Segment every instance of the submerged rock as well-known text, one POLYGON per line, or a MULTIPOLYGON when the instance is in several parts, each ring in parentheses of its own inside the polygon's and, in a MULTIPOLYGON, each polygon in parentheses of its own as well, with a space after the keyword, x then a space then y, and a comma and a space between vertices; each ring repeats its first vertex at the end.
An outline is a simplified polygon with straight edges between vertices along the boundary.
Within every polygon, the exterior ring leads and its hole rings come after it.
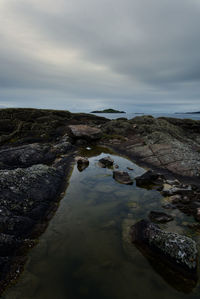
POLYGON ((156 225, 146 220, 141 220, 131 227, 132 242, 137 244, 140 246, 146 246, 157 258, 169 263, 175 267, 180 270, 185 270, 187 274, 191 273, 196 274, 197 270, 197 258, 198 254, 196 242, 190 238, 176 233, 168 232, 162 230, 156 225))
POLYGON ((105 157, 104 157, 99 160, 99 165, 104 168, 113 166, 114 160, 109 156, 105 157))
POLYGON ((89 166, 89 160, 87 158, 83 157, 77 157, 76 159, 77 163, 77 167, 79 171, 82 171, 89 166))
POLYGON ((161 223, 165 223, 173 220, 174 219, 173 216, 167 214, 162 212, 151 211, 149 214, 149 219, 154 222, 161 223))
POLYGON ((121 171, 113 171, 113 178, 118 182, 122 184, 126 184, 129 185, 133 184, 133 181, 127 172, 121 171))
POLYGON ((82 124, 80 125, 71 125, 69 126, 70 132, 73 138, 79 139, 85 139, 90 141, 100 139, 102 135, 101 129, 93 127, 86 125, 82 125, 82 124))

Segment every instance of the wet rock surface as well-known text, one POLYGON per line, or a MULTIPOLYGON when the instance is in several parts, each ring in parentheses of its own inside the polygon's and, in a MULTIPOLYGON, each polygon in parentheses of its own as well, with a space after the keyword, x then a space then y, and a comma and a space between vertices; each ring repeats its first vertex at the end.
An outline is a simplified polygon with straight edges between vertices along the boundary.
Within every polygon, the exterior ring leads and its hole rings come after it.
POLYGON ((118 182, 122 184, 131 185, 133 184, 133 181, 127 172, 121 171, 113 171, 113 178, 118 182))
POLYGON ((184 270, 188 272, 196 274, 197 268, 197 261, 198 255, 197 246, 195 242, 190 238, 174 233, 166 232, 162 230, 156 225, 146 220, 142 220, 137 223, 131 227, 132 242, 138 244, 142 246, 146 246, 156 255, 164 260, 166 260, 178 269, 184 270))

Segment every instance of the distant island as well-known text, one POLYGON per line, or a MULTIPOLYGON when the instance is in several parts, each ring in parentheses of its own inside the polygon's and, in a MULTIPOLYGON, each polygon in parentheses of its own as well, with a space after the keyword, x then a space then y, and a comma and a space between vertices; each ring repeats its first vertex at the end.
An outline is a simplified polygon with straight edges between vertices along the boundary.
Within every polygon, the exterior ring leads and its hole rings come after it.
POLYGON ((197 112, 177 112, 174 114, 200 114, 200 111, 195 111, 197 112))
POLYGON ((99 111, 101 110, 92 111, 91 113, 127 113, 123 111, 119 111, 114 109, 105 109, 103 110, 99 111))
POLYGON ((200 111, 195 111, 197 112, 186 112, 186 114, 200 114, 200 111))

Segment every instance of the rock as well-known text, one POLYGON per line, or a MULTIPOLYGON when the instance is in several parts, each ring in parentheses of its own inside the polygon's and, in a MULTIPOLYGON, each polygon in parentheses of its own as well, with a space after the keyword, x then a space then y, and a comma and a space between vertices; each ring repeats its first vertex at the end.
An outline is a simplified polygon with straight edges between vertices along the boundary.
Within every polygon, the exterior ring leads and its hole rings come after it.
POLYGON ((76 142, 76 146, 78 146, 82 147, 87 145, 87 141, 83 139, 77 139, 76 142))
POLYGON ((109 167, 113 166, 114 160, 109 156, 102 158, 99 160, 99 165, 103 168, 109 167))
POLYGON ((169 185, 180 185, 180 182, 176 179, 174 180, 166 180, 165 183, 169 185))
POLYGON ((51 149, 49 145, 41 145, 37 143, 33 143, 35 144, 31 144, 20 146, 14 147, 6 149, 0 150, 0 162, 4 164, 4 168, 3 166, 2 169, 11 169, 19 167, 27 167, 36 164, 51 162, 55 159, 55 152, 49 150, 51 149))
POLYGON ((159 223, 165 223, 173 220, 174 218, 172 216, 162 212, 151 211, 149 214, 149 219, 154 222, 159 223))
POLYGON ((116 138, 117 137, 118 137, 123 140, 125 139, 120 137, 125 137, 127 134, 133 130, 132 125, 126 120, 128 119, 123 119, 125 120, 112 120, 104 124, 102 129, 104 134, 108 135, 113 139, 112 137, 116 138))
POLYGON ((122 223, 122 237, 123 243, 122 241, 123 248, 125 253, 135 266, 141 271, 145 274, 145 268, 141 268, 141 263, 139 263, 141 253, 146 258, 147 262, 155 273, 157 275, 161 277, 158 279, 163 279, 168 285, 179 292, 189 294, 194 290, 197 285, 198 281, 198 277, 196 273, 192 273, 187 271, 183 271, 183 269, 178 270, 174 265, 174 262, 168 263, 165 257, 162 258, 158 251, 153 251, 149 249, 147 245, 139 243, 134 242, 134 246, 133 247, 132 239, 130 234, 132 226, 136 223, 134 219, 125 218, 122 223))
POLYGON ((35 223, 33 220, 28 217, 18 216, 11 216, 7 217, 3 216, 0 216, 0 223, 1 231, 3 231, 5 233, 10 235, 11 234, 16 236, 25 237, 28 231, 29 233, 33 227, 33 226, 35 223))
POLYGON ((63 141, 65 142, 61 142, 53 146, 53 151, 57 152, 55 153, 58 154, 64 154, 68 153, 69 150, 73 149, 73 147, 71 143, 67 141, 63 141))
POLYGON ((162 190, 162 194, 165 196, 170 196, 179 194, 184 196, 191 195, 192 195, 193 191, 191 186, 183 186, 185 187, 181 186, 180 187, 174 186, 172 184, 171 188, 165 188, 162 190))
POLYGON ((168 203, 164 204, 163 203, 162 208, 167 209, 176 209, 176 207, 173 207, 175 206, 169 203, 167 204, 168 203))
POLYGON ((93 127, 86 125, 71 125, 69 126, 70 132, 73 138, 78 139, 85 139, 91 141, 96 140, 101 138, 102 134, 101 130, 98 128, 93 127))
POLYGON ((181 198, 181 195, 177 194, 178 195, 173 195, 168 197, 168 199, 172 204, 176 204, 180 202, 181 198))
POLYGON ((119 165, 116 164, 115 167, 117 170, 119 167, 119 165))
POLYGON ((2 233, 0 233, 0 256, 3 257, 10 256, 14 255, 16 249, 21 245, 22 245, 22 240, 18 239, 15 237, 14 236, 2 233))
POLYGON ((162 184, 163 180, 164 180, 164 176, 155 172, 151 170, 147 171, 147 172, 140 176, 135 178, 137 187, 138 186, 145 187, 145 186, 158 185, 162 184))
POLYGON ((130 167, 127 167, 128 170, 133 171, 134 169, 130 167))
POLYGON ((77 163, 77 167, 80 172, 82 171, 89 166, 89 160, 85 157, 80 157, 80 156, 76 158, 77 163))
POLYGON ((196 217, 195 217, 197 221, 200 221, 200 208, 197 208, 196 211, 196 217))
POLYGON ((121 171, 113 171, 113 178, 118 182, 122 184, 125 184, 129 185, 133 184, 133 180, 132 180, 127 172, 121 171))
POLYGON ((189 223, 186 225, 190 228, 195 230, 199 232, 200 230, 200 223, 189 223))
POLYGON ((181 203, 184 204, 188 204, 192 201, 191 200, 188 196, 185 196, 181 198, 181 203))
POLYGON ((162 230, 156 225, 146 220, 141 220, 131 227, 132 242, 141 246, 145 246, 156 256, 164 261, 169 263, 181 271, 183 270, 187 274, 192 273, 196 274, 197 268, 197 260, 198 254, 196 242, 190 238, 176 233, 168 232, 162 230))
POLYGON ((162 192, 163 190, 164 192, 170 190, 172 187, 172 185, 168 183, 164 183, 162 188, 162 192))

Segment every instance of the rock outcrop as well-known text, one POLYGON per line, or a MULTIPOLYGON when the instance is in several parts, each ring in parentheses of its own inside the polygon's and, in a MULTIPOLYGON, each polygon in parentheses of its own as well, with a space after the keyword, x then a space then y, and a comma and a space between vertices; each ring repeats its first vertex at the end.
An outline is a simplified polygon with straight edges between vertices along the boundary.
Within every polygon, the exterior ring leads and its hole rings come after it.
POLYGON ((166 232, 162 230, 156 225, 146 220, 142 220, 137 223, 131 227, 132 242, 141 246, 146 246, 154 254, 160 259, 161 258, 163 262, 167 262, 181 271, 182 269, 186 273, 197 275, 197 262, 198 254, 197 247, 196 243, 192 239, 185 236, 180 235, 176 233, 166 232))
POLYGON ((199 134, 200 130, 200 121, 170 118, 154 118, 151 116, 139 116, 129 120, 113 120, 102 125, 102 131, 106 133, 107 135, 108 144, 112 144, 112 148, 138 161, 144 165, 170 171, 176 174, 193 177, 198 177, 200 174, 200 138, 199 134), (121 135, 124 137, 122 141, 121 135))

